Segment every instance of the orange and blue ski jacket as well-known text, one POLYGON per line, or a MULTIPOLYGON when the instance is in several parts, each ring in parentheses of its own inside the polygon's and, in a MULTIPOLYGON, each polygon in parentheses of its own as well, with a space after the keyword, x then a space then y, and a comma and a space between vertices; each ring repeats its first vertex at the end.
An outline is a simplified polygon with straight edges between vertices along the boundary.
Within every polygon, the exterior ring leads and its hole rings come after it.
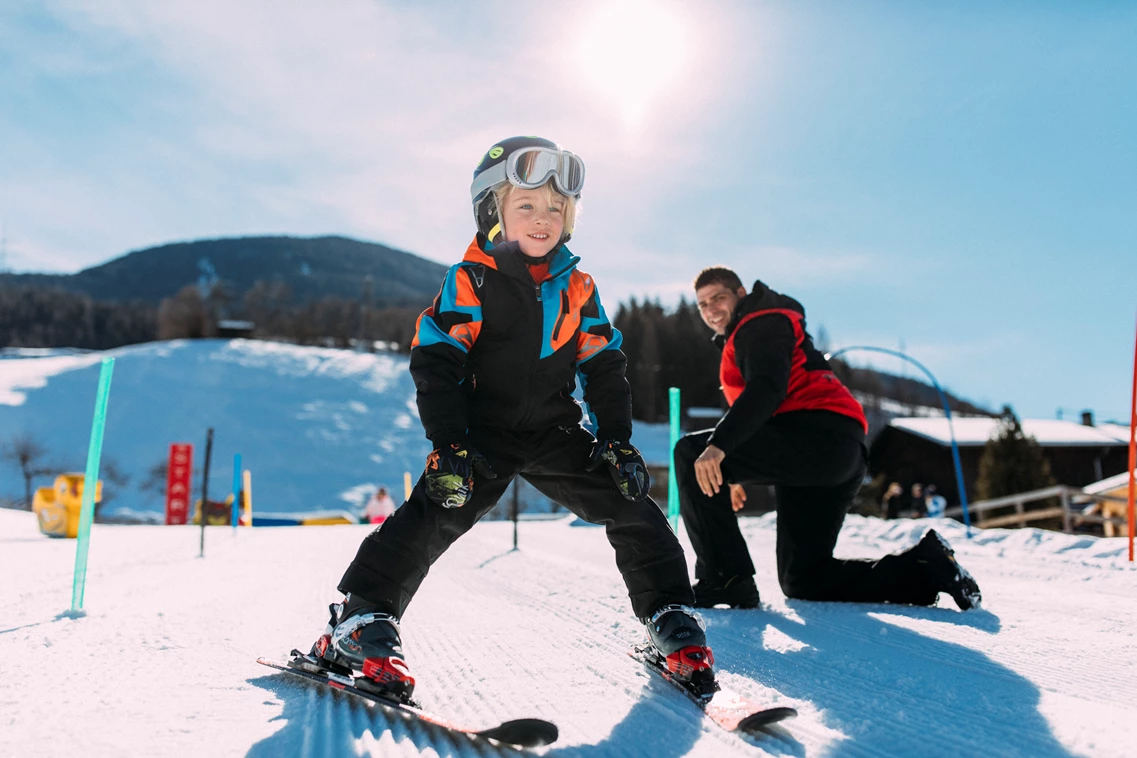
POLYGON ((579 259, 563 245, 548 258, 548 278, 536 283, 517 243, 491 244, 480 233, 468 248, 462 261, 450 268, 432 305, 419 316, 409 366, 416 386, 419 412, 428 438, 438 446, 460 440, 471 426, 535 432, 555 426, 580 424, 583 412, 573 396, 578 377, 598 436, 629 440, 631 433, 631 400, 620 333, 608 320, 592 277, 576 268, 579 259))

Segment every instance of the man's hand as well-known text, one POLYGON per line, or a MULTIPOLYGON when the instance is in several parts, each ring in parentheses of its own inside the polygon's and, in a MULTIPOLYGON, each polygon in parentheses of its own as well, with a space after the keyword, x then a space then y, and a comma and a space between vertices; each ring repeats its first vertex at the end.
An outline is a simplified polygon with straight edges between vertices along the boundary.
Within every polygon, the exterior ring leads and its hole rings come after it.
POLYGON ((723 483, 723 477, 721 469, 721 462, 725 457, 725 453, 719 448, 713 445, 708 445, 707 447, 694 463, 694 467, 697 481, 701 490, 706 496, 710 497, 718 493, 723 483))
POLYGON ((738 484, 730 484, 731 505, 734 512, 738 512, 745 506, 746 498, 746 494, 742 485, 738 484))

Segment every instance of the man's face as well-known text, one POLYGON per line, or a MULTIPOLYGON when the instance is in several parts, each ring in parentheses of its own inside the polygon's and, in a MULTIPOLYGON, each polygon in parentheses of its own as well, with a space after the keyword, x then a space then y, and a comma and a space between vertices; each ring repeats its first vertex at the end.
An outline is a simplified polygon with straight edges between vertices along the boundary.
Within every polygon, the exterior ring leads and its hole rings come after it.
POLYGON ((723 284, 718 282, 705 285, 696 290, 697 305, 702 319, 706 325, 719 335, 724 335, 729 324, 734 310, 740 299, 746 295, 745 287, 741 287, 733 291, 723 284))

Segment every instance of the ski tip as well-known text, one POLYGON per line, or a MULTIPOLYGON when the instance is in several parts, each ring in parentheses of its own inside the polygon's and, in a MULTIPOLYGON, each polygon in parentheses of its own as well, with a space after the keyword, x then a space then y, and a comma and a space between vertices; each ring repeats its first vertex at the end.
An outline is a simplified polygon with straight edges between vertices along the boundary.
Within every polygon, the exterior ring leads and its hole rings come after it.
POLYGON ((522 747, 541 747, 551 744, 559 738, 559 728, 553 723, 539 719, 531 718, 524 718, 504 722, 498 726, 477 732, 479 736, 522 747))
POLYGON ((738 723, 737 730, 749 732, 797 716, 797 710, 791 707, 775 707, 752 714, 738 723))

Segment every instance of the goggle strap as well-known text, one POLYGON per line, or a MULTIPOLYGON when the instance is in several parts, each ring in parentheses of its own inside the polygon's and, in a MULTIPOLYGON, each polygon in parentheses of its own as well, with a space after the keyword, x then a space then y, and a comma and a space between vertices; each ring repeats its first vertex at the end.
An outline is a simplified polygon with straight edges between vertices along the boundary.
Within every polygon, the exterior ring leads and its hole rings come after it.
POLYGON ((475 201, 484 193, 500 183, 507 181, 506 168, 506 164, 503 162, 490 167, 483 172, 473 181, 471 188, 471 199, 475 201))

